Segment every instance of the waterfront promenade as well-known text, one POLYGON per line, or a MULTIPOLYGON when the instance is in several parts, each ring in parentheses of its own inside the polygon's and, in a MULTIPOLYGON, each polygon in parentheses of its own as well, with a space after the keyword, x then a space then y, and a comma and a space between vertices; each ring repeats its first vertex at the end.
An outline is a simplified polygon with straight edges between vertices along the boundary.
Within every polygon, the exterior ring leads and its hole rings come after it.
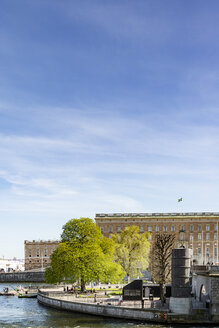
MULTIPOLYGON (((91 314, 97 316, 101 316, 130 320, 138 320, 146 323, 149 322, 167 324, 184 324, 209 325, 213 323, 207 315, 206 317, 206 309, 199 309, 192 313, 187 315, 172 313, 168 308, 168 302, 163 308, 159 302, 149 301, 144 305, 140 302, 135 301, 120 303, 118 299, 114 298, 110 299, 104 298, 87 298, 89 297, 78 298, 77 295, 69 295, 66 293, 60 291, 49 289, 41 289, 38 293, 38 301, 43 305, 60 310, 64 310, 75 313, 91 314)), ((219 322, 215 321, 214 324, 219 324, 219 322)))
POLYGON ((145 309, 140 308, 139 304, 135 308, 136 302, 130 302, 128 307, 120 304, 119 299, 113 298, 111 303, 111 299, 99 298, 97 300, 93 298, 93 302, 91 301, 87 301, 87 298, 78 298, 73 295, 67 295, 55 290, 41 289, 38 293, 37 297, 39 302, 44 305, 49 306, 53 308, 69 311, 108 317, 114 318, 136 320, 146 322, 150 321, 153 322, 166 322, 168 310, 166 309, 155 309, 151 308, 145 309))

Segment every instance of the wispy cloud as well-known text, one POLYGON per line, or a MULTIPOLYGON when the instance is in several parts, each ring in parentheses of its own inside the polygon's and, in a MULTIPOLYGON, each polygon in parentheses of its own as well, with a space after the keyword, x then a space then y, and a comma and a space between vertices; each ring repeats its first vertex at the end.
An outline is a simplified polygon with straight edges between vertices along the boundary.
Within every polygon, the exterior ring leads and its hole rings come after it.
MULTIPOLYGON (((218 55, 219 49, 217 44, 218 34, 217 22, 218 2, 213 0, 210 6, 203 1, 194 2, 154 1, 73 1, 43 1, 31 2, 20 0, 18 4, 13 1, 13 9, 7 1, 1 2, 0 63, 0 187, 0 215, 2 219, 2 234, 15 236, 11 230, 12 225, 20 239, 20 255, 23 248, 23 239, 54 238, 59 236, 61 227, 69 217, 94 216, 96 212, 130 212, 192 210, 218 210, 219 148, 219 108, 218 84, 219 78, 218 55), (185 202, 179 206, 175 201, 181 195, 185 202)), ((2 252, 8 252, 9 246, 1 242, 2 252)))
MULTIPOLYGON (((216 182, 219 178, 218 161, 218 150, 219 132, 217 128, 207 123, 197 124, 192 120, 191 113, 185 114, 182 125, 182 119, 177 113, 167 119, 164 114, 156 115, 142 114, 138 117, 124 117, 122 113, 105 113, 98 109, 92 113, 71 109, 67 111, 60 109, 56 112, 56 118, 52 123, 47 133, 43 132, 44 136, 30 133, 23 135, 21 130, 10 134, 7 130, 1 129, 0 144, 1 161, 0 166, 0 178, 3 183, 0 189, 1 198, 0 205, 0 211, 3 217, 8 217, 9 213, 30 216, 31 223, 36 221, 38 216, 48 218, 48 222, 55 220, 54 228, 46 233, 47 238, 57 238, 59 229, 66 219, 72 217, 89 216, 94 217, 96 212, 137 212, 167 210, 175 210, 174 199, 181 193, 193 198, 195 205, 201 197, 204 205, 209 204, 209 197, 204 200, 196 188, 217 191, 216 182), (53 131, 59 130, 56 136, 53 131), (157 204, 158 198, 162 205, 157 204)), ((36 119, 32 121, 30 116, 29 121, 35 132, 40 128, 36 119)), ((187 203, 187 210, 193 208, 190 199, 187 203)))
POLYGON ((164 42, 174 31, 168 22, 160 17, 153 16, 149 13, 156 8, 148 2, 139 2, 137 6, 129 1, 122 3, 115 2, 101 3, 94 0, 91 5, 90 1, 86 1, 80 6, 72 4, 72 10, 67 12, 65 7, 62 6, 65 15, 69 17, 71 21, 79 21, 82 23, 91 24, 99 29, 101 29, 113 37, 119 39, 123 38, 134 41, 138 40, 145 41, 149 40, 154 42, 158 40, 164 42))

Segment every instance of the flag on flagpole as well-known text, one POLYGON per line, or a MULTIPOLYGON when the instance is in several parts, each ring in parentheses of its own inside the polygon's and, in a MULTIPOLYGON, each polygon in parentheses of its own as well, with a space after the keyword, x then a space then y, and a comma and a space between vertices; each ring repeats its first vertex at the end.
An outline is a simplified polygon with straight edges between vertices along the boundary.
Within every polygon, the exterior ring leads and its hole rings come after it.
POLYGON ((182 198, 180 198, 179 197, 178 202, 181 202, 182 200, 182 198))

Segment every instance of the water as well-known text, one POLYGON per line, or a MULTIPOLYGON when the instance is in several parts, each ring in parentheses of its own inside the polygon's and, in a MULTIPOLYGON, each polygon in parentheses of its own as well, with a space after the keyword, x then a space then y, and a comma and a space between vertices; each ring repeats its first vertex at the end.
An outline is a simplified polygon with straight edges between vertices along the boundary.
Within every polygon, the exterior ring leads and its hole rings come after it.
MULTIPOLYGON (((0 296, 0 328, 19 328, 23 327, 26 328, 30 327, 39 328, 100 328, 115 328, 113 327, 122 328, 160 328, 165 326, 147 324, 138 322, 134 322, 100 317, 55 310, 44 306, 40 305, 35 298, 31 299, 19 298, 16 296, 0 296)), ((18 285, 12 284, 0 284, 0 291, 6 286, 15 287, 18 285)))
MULTIPOLYGON (((143 327, 152 328, 155 326, 141 323, 131 322, 120 320, 116 320, 100 317, 74 313, 64 311, 60 311, 40 305, 35 298, 31 299, 19 298, 16 296, 0 296, 0 327, 2 328, 6 327, 15 328, 27 327, 42 328, 91 328, 112 328, 116 326, 118 328, 132 328, 143 327)), ((17 288, 18 284, 0 284, 0 292, 5 287, 17 288)), ((159 328, 159 326, 155 327, 159 328)))

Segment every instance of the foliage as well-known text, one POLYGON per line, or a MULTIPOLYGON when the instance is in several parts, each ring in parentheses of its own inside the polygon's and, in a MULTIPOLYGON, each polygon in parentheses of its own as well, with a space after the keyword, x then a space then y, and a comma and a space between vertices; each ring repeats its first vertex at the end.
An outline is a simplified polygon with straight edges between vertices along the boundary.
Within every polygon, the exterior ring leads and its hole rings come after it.
POLYGON ((171 259, 172 251, 174 244, 175 240, 175 236, 176 235, 172 234, 162 233, 164 234, 156 234, 153 242, 152 245, 150 256, 150 272, 152 276, 152 280, 160 284, 160 293, 161 301, 164 302, 164 287, 166 283, 170 281, 171 271, 171 259))
POLYGON ((61 242, 51 256, 51 267, 46 270, 45 276, 46 282, 52 283, 64 281, 67 283, 73 283, 79 280, 82 292, 85 288, 85 284, 91 281, 99 280, 105 282, 111 282, 116 283, 124 278, 124 273, 120 265, 113 263, 114 246, 114 242, 103 236, 100 230, 90 218, 82 218, 80 219, 73 219, 67 222, 63 227, 63 232, 61 236, 61 242))
POLYGON ((101 234, 100 230, 91 219, 87 218, 82 218, 80 219, 73 219, 68 221, 63 227, 63 231, 61 235, 61 238, 62 242, 79 242, 80 244, 84 244, 84 243, 93 241, 100 240, 102 235, 101 234))
POLYGON ((139 233, 139 227, 134 225, 128 227, 119 234, 112 235, 112 238, 115 243, 115 261, 120 264, 127 275, 129 281, 130 277, 134 278, 142 275, 141 271, 147 268, 148 262, 148 257, 149 253, 150 243, 148 239, 150 234, 146 232, 144 233, 139 233))

